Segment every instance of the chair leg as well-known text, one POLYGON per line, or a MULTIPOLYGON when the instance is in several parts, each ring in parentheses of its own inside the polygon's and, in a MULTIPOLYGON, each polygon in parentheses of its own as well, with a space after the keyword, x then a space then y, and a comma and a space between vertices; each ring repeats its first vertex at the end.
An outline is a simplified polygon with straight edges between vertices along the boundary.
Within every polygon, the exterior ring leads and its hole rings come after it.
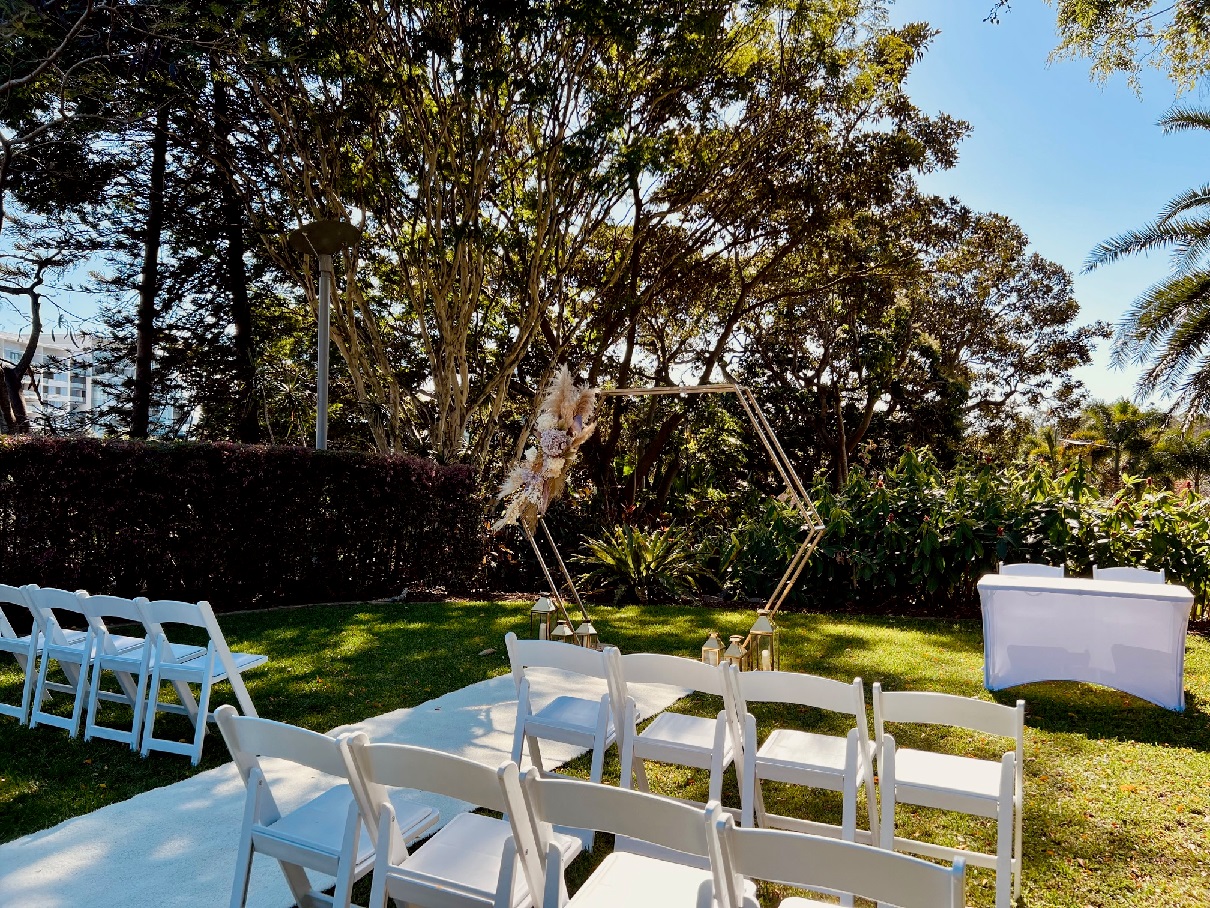
POLYGON ((526 735, 525 738, 530 758, 531 763, 539 772, 540 775, 545 773, 538 737, 530 735, 526 735))
POLYGON ((87 708, 85 720, 84 737, 85 742, 92 740, 92 729, 95 725, 96 714, 101 684, 101 677, 103 670, 103 657, 98 655, 93 664, 92 682, 89 691, 87 708))
POLYGON ((1018 901, 1020 897, 1023 867, 1022 856, 1022 843, 1023 803, 1017 801, 1014 805, 1014 836, 1013 869, 1013 885, 1012 898, 1014 903, 1018 901))
MULTIPOLYGON (((361 824, 361 816, 355 801, 350 806, 342 839, 342 847, 332 900, 332 908, 351 908, 351 891, 355 880, 354 875, 356 866, 361 824)), ((199 706, 199 716, 204 721, 204 707, 199 706)))
POLYGON ((604 741, 598 740, 594 743, 590 769, 590 774, 589 778, 591 782, 600 783, 603 775, 603 766, 605 755, 605 750, 604 741))
POLYGON ((36 684, 34 700, 31 708, 29 725, 31 729, 38 727, 38 715, 44 702, 46 694, 45 688, 47 671, 50 658, 45 652, 40 661, 38 671, 38 679, 36 684))
POLYGON ((22 725, 28 724, 30 713, 33 688, 35 681, 37 658, 37 650, 39 635, 36 626, 31 632, 30 643, 26 658, 25 675, 23 685, 19 720, 22 725))
POLYGON ((628 730, 620 749, 620 771, 619 788, 630 789, 633 783, 633 767, 634 761, 633 742, 634 734, 628 730))
POLYGON ((883 755, 879 767, 880 782, 879 791, 881 802, 880 847, 889 851, 894 851, 895 823, 895 805, 896 801, 894 767, 894 743, 888 734, 886 738, 890 745, 883 744, 883 755))
POLYGON ((72 739, 79 735, 81 720, 88 688, 88 666, 86 661, 81 663, 81 665, 77 680, 77 688, 72 713, 69 735, 72 739))
POLYGON ((1013 873, 1015 842, 1015 812, 1014 808, 1015 792, 1015 754, 1005 754, 1002 764, 1000 795, 997 813, 996 908, 1010 908, 1014 900, 1013 891, 1014 886, 1013 873))
POLYGON ((205 735, 207 730, 208 710, 212 684, 213 666, 209 666, 209 671, 203 680, 198 702, 198 711, 195 722, 195 729, 191 759, 191 765, 196 766, 200 762, 205 735))
POLYGON ((246 902, 253 856, 252 835, 252 827, 258 814, 258 807, 264 780, 258 776, 251 784, 246 794, 244 815, 237 853, 235 875, 229 904, 230 908, 243 908, 246 902))
POLYGON ((152 669, 147 698, 147 704, 141 736, 140 755, 145 758, 149 754, 154 737, 154 724, 158 708, 158 698, 161 683, 159 661, 152 669))

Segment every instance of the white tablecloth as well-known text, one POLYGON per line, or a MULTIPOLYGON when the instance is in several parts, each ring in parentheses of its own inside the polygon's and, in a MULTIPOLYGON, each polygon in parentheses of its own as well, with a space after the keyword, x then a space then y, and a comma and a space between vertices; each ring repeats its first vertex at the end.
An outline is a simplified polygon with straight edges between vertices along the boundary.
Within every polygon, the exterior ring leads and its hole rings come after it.
POLYGON ((1173 710, 1184 710, 1183 674, 1185 639, 1193 596, 1186 588, 1174 585, 1084 579, 989 575, 977 582, 982 604, 985 647, 985 684, 989 691, 1044 680, 1073 680, 1100 684, 1124 691, 1173 710))

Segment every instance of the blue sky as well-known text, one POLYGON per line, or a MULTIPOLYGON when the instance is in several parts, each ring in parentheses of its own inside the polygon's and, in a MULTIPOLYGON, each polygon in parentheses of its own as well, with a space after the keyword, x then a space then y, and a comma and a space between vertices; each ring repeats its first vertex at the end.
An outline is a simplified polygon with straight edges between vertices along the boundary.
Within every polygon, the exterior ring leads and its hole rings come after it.
MULTIPOLYGON (((1040 254, 1061 264, 1075 275, 1075 290, 1085 318, 1116 322, 1140 291, 1167 274, 1168 258, 1162 254, 1119 262, 1088 275, 1079 274, 1088 253, 1099 241, 1149 221, 1166 201, 1184 189, 1205 183, 1210 138, 1205 133, 1164 135, 1155 124, 1174 101, 1173 87, 1157 71, 1144 74, 1141 99, 1119 75, 1102 86, 1090 80, 1087 60, 1046 63, 1056 42, 1054 9, 1041 0, 1015 0, 998 25, 983 22, 993 0, 899 0, 892 9, 893 22, 925 21, 941 32, 909 78, 908 93, 925 112, 942 111, 970 122, 973 128, 955 169, 923 179, 926 190, 956 197, 976 209, 1003 213, 1020 224, 1040 254)), ((1131 397, 1139 369, 1110 371, 1108 343, 1098 351, 1095 364, 1077 373, 1095 398, 1131 397)), ((1195 94, 1182 99, 1204 104, 1195 94)))

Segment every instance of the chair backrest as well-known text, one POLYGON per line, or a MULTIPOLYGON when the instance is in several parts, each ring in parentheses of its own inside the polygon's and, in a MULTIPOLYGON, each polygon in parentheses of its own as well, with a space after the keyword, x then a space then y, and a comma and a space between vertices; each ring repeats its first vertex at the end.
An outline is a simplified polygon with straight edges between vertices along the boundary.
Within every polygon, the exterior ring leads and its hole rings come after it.
MULTIPOLYGON (((710 853, 705 815, 702 808, 654 794, 566 778, 542 777, 536 769, 530 769, 523 778, 522 787, 526 802, 535 819, 545 824, 598 831, 640 840, 695 857, 708 857, 710 853)), ((717 811, 717 804, 707 806, 707 811, 717 811)))
MULTIPOLYGON (((15 606, 28 614, 34 628, 38 627, 37 616, 29 604, 27 596, 28 587, 16 587, 0 583, 0 604, 7 604, 15 606)), ((15 639, 22 635, 12 624, 4 609, 0 606, 0 637, 15 639)))
POLYGON ((112 652, 112 647, 106 618, 116 618, 122 621, 138 624, 138 631, 144 631, 144 612, 137 601, 109 595, 81 595, 80 599, 82 610, 90 628, 100 643, 107 651, 112 652))
POLYGON ((876 681, 873 686, 873 698, 876 740, 881 749, 886 722, 930 724, 956 727, 1014 739, 1018 772, 1022 766, 1025 701, 1020 700, 1012 707, 987 701, 947 694, 923 692, 884 692, 876 681))
POLYGON ((624 684, 635 683, 648 683, 672 685, 718 696, 724 696, 726 681, 720 666, 711 666, 696 660, 672 655, 644 653, 620 655, 621 680, 624 684))
POLYGON ((53 644, 66 644, 66 638, 59 620, 57 613, 66 612, 79 616, 81 621, 86 622, 82 601, 82 597, 87 597, 88 593, 83 590, 72 592, 58 588, 36 587, 32 585, 26 588, 29 605, 34 612, 44 636, 53 644))
POLYGON ((343 779, 349 779, 348 767, 339 741, 323 734, 272 720, 240 715, 231 705, 222 705, 215 712, 216 721, 242 777, 246 783, 252 770, 260 768, 259 758, 266 757, 286 760, 343 779))
POLYGON ((856 843, 786 831, 736 827, 732 816, 722 814, 714 820, 712 838, 716 838, 715 887, 722 895, 722 908, 738 908, 742 903, 742 877, 746 877, 811 889, 847 892, 899 908, 962 908, 964 904, 964 859, 958 858, 950 868, 909 856, 856 843))
POLYGON ((1064 577, 1064 567, 1033 563, 1011 563, 999 562, 999 573, 1005 575, 1044 577, 1064 577))
POLYGON ((1111 580, 1140 583, 1155 583, 1162 584, 1166 582, 1166 577, 1163 569, 1156 571, 1135 567, 1113 567, 1101 568, 1093 565, 1093 579, 1106 580, 1111 580))
POLYGON ((611 682, 613 677, 609 664, 610 651, 616 652, 616 648, 608 647, 600 651, 553 641, 539 640, 520 640, 515 633, 509 632, 505 639, 514 680, 518 688, 525 677, 525 669, 535 667, 550 668, 602 679, 611 682))

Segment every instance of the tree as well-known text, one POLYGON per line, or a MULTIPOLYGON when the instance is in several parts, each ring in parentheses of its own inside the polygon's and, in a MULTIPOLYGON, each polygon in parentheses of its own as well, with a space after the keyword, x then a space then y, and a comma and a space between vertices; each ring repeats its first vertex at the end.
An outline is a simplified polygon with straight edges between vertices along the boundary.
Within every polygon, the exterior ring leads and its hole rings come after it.
MULTIPOLYGON (((1124 72, 1137 91, 1139 75, 1145 65, 1164 70, 1180 91, 1191 89, 1210 72, 1210 0, 1047 0, 1056 6, 1060 42, 1052 58, 1090 58, 1092 75, 1101 82, 1116 72, 1124 72)), ((996 0, 988 15, 988 20, 997 21, 1000 12, 1011 7, 1011 0, 996 0)))
POLYGON ((1123 472, 1137 475, 1148 471, 1150 458, 1158 432, 1166 422, 1165 414, 1152 410, 1143 410, 1129 401, 1122 399, 1110 404, 1095 401, 1085 409, 1082 428, 1072 434, 1075 440, 1087 442, 1092 465, 1103 471, 1103 488, 1111 493, 1119 489, 1123 472))
MULTIPOLYGON (((1183 192, 1169 202, 1154 221, 1103 242, 1091 252, 1084 270, 1101 268, 1125 256, 1164 249, 1172 250, 1172 273, 1137 298, 1118 326, 1113 355, 1114 365, 1135 364, 1146 367, 1135 388, 1141 399, 1157 393, 1169 396, 1192 417, 1210 408, 1210 184, 1183 192)), ((1165 130, 1210 129, 1210 110, 1177 107, 1160 121, 1165 130)))

